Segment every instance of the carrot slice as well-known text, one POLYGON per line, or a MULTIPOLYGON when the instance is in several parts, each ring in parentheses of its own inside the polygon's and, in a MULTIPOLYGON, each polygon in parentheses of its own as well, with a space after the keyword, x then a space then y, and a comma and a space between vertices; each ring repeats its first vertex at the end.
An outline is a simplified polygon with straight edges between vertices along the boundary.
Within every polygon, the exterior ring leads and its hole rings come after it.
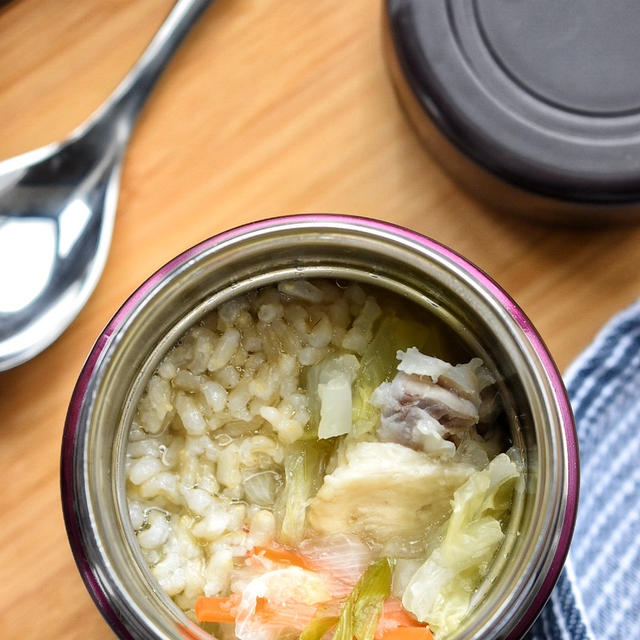
POLYGON ((300 555, 295 552, 284 547, 274 547, 256 546, 250 551, 250 555, 255 556, 261 556, 274 562, 292 565, 307 569, 312 569, 311 563, 305 557, 300 555))
POLYGON ((434 640, 431 632, 427 627, 419 626, 403 627, 399 626, 385 632, 382 640, 434 640))
POLYGON ((239 602, 239 595, 235 595, 227 597, 208 597, 202 596, 197 599, 194 607, 197 620, 201 622, 235 622, 236 614, 236 609, 239 602))
MULTIPOLYGON (((414 627, 419 629, 427 626, 421 623, 411 614, 404 608, 400 600, 390 597, 385 601, 383 612, 379 620, 375 633, 375 640, 387 640, 387 634, 393 630, 401 628, 405 629, 414 627)), ((418 640, 425 637, 422 634, 412 640, 418 640)))

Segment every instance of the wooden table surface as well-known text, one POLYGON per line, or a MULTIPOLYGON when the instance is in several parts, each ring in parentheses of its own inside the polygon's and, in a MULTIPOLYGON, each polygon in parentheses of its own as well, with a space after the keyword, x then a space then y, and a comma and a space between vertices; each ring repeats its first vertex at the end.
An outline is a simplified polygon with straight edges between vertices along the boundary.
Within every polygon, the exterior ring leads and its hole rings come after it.
MULTIPOLYGON (((75 380, 96 336, 128 294, 163 263, 198 241, 239 223, 296 211, 354 213, 395 222, 431 236, 462 253, 498 280, 530 315, 562 370, 587 345, 604 322, 640 295, 640 227, 588 231, 551 229, 495 215, 461 192, 424 151, 405 120, 394 97, 381 53, 380 3, 369 0, 219 0, 203 18, 171 64, 142 115, 127 154, 112 245, 104 274, 85 310, 54 345, 32 361, 0 376, 0 467, 4 483, 0 505, 0 638, 114 638, 84 589, 67 543, 59 501, 59 448, 66 409, 75 380)), ((0 11, 0 159, 64 137, 104 99, 136 59, 172 5, 171 0, 13 0, 0 11)))

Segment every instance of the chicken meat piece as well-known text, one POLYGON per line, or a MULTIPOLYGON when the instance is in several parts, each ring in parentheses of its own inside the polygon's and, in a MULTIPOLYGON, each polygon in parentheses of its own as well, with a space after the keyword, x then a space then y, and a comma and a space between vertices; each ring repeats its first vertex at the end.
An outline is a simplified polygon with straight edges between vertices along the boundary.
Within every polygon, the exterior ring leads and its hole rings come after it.
POLYGON ((473 401, 477 406, 480 402, 480 395, 484 388, 496 381, 483 364, 481 358, 474 358, 465 364, 453 365, 437 358, 423 354, 416 347, 410 347, 406 352, 398 351, 397 356, 400 361, 398 370, 405 373, 428 377, 435 383, 455 391, 460 395, 473 401))
POLYGON ((476 358, 463 365, 452 365, 439 359, 422 354, 414 347, 405 352, 399 351, 397 355, 399 359, 398 373, 390 383, 383 383, 372 393, 371 403, 381 410, 380 427, 377 434, 381 440, 395 442, 448 458, 455 454, 455 445, 449 436, 466 432, 492 413, 493 396, 486 391, 495 381, 480 359, 476 358))
POLYGON ((320 534, 346 533, 354 535, 367 542, 381 547, 384 553, 396 552, 400 549, 408 553, 423 551, 425 538, 447 518, 451 510, 450 502, 454 492, 476 470, 472 465, 461 462, 442 462, 425 454, 396 443, 374 442, 359 442, 346 451, 346 461, 325 477, 323 484, 309 506, 308 516, 311 527, 320 534))

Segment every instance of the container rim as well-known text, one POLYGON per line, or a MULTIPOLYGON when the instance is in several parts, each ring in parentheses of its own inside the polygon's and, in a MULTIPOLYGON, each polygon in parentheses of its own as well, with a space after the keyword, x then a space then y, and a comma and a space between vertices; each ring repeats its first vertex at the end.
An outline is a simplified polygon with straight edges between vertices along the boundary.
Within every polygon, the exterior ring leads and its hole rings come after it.
POLYGON ((283 225, 332 226, 362 227, 392 235, 416 245, 427 248, 449 260, 474 278, 494 296, 509 316, 523 332, 540 361, 551 387, 559 412, 566 444, 567 464, 567 486, 565 511, 556 549, 545 578, 530 606, 508 636, 509 640, 519 638, 532 624, 550 595, 565 561, 576 520, 579 486, 579 469, 578 446, 572 411, 561 376, 544 343, 529 319, 516 303, 491 277, 453 250, 424 235, 389 222, 358 216, 338 214, 300 214, 270 218, 248 223, 217 234, 186 250, 157 270, 134 291, 113 316, 94 344, 80 373, 72 394, 63 430, 60 464, 61 499, 65 524, 72 554, 87 589, 106 621, 121 638, 133 638, 118 616, 88 559, 83 539, 80 519, 74 499, 75 446, 80 435, 82 409, 86 401, 93 375, 114 334, 120 329, 130 315, 155 288, 172 272, 202 253, 222 243, 250 233, 274 229, 283 225))

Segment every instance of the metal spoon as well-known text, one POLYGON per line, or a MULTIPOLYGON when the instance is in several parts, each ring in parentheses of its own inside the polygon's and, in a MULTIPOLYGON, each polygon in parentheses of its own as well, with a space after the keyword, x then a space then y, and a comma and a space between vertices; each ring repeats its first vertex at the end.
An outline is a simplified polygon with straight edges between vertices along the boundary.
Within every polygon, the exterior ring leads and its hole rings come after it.
POLYGON ((110 243, 116 207, 122 158, 138 115, 156 81, 174 52, 212 0, 179 0, 137 63, 104 104, 67 139, 0 162, 0 371, 10 369, 34 357, 58 338, 82 309, 96 285, 104 267, 110 243))

